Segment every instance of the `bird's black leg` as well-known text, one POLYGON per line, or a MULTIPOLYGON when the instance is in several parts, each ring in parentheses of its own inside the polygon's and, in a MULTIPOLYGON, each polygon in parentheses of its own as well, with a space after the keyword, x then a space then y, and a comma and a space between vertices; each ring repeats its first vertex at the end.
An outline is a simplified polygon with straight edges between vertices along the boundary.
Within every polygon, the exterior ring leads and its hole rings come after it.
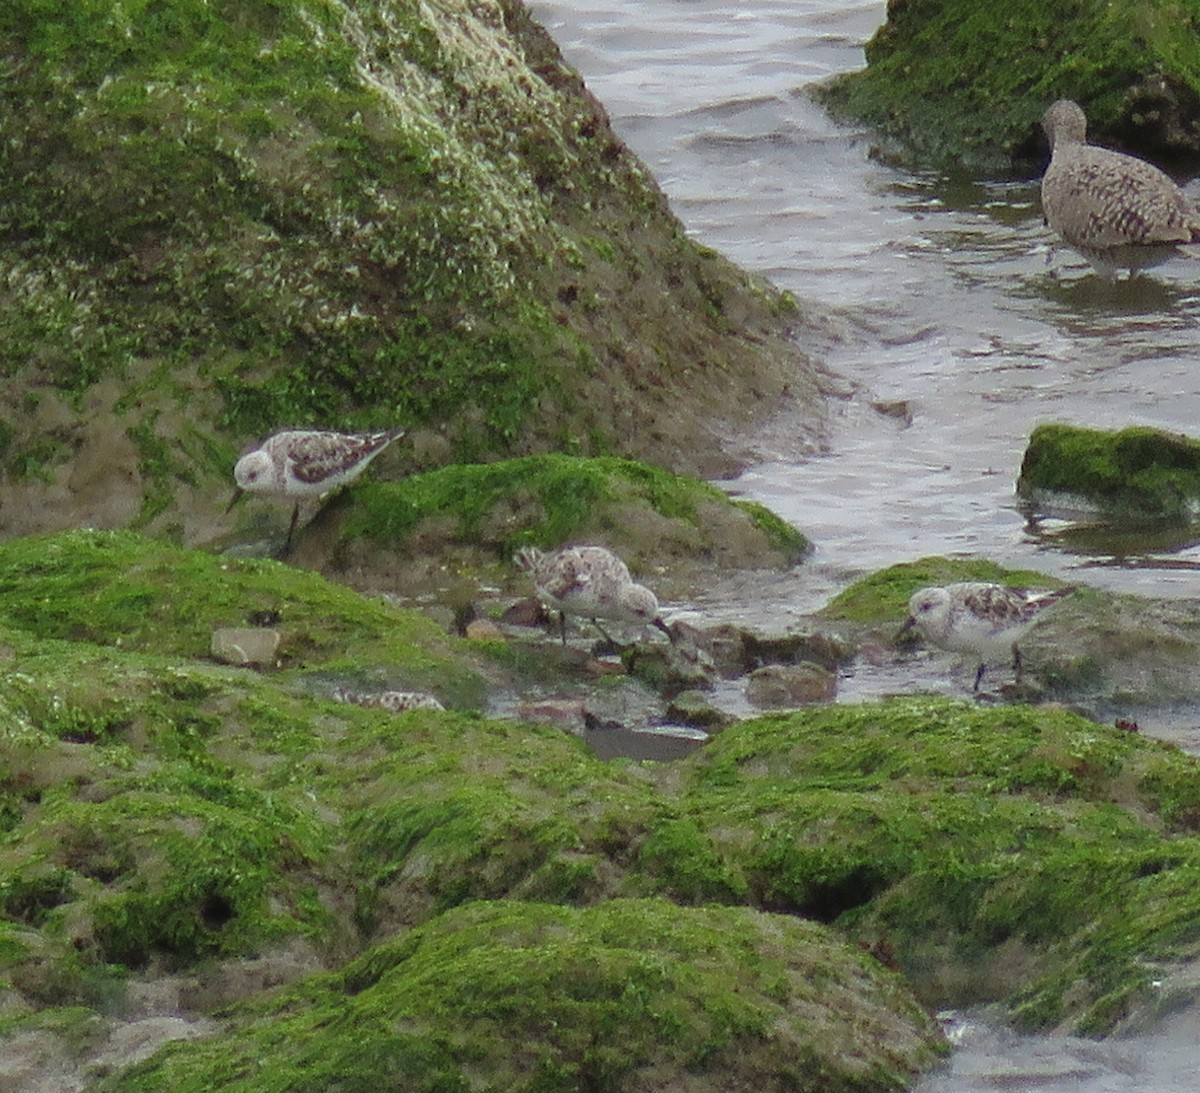
POLYGON ((974 682, 973 692, 978 693, 983 676, 984 676, 986 665, 985 663, 981 663, 977 671, 974 682))
POLYGON ((590 620, 604 639, 603 643, 597 645, 593 650, 593 655, 600 656, 619 654, 623 647, 616 642, 605 630, 595 618, 590 620))
POLYGON ((559 625, 561 641, 565 647, 566 643, 565 612, 561 611, 559 613, 559 625))
POLYGON ((1022 660, 1020 650, 1014 642, 1013 649, 1013 664, 1016 682, 1020 683, 1022 679, 1022 660))
POLYGON ((298 501, 294 507, 287 535, 283 549, 282 554, 286 555, 290 549, 298 518, 300 506, 298 501))

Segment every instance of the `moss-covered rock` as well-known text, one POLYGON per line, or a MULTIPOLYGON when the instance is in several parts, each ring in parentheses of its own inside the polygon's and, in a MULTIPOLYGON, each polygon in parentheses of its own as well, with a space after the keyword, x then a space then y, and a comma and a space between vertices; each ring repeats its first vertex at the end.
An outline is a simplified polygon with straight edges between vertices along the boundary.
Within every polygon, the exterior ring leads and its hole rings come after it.
POLYGON ((1133 0, 1116 6, 1103 0, 1076 0, 1066 9, 1032 0, 1019 0, 999 6, 974 0, 889 0, 887 21, 866 47, 867 69, 837 77, 818 91, 819 98, 836 114, 872 125, 899 155, 942 166, 957 165, 979 171, 1028 169, 1041 159, 1040 119, 1051 102, 1064 96, 1082 103, 1089 114, 1091 137, 1149 153, 1200 156, 1200 56, 1196 54, 1197 14, 1170 0, 1133 0))
POLYGON ((736 902, 741 895, 737 880, 724 870, 695 826, 681 819, 649 782, 598 759, 584 743, 551 727, 432 716, 410 721, 402 735, 385 725, 357 734, 339 750, 340 761, 355 772, 346 818, 350 852, 361 877, 355 916, 365 936, 424 921, 433 914, 472 899, 510 897, 585 904, 624 893, 663 892, 683 898, 736 902), (685 852, 674 858, 663 851, 666 845, 685 852))
POLYGON ((1094 512, 1125 520, 1157 519, 1190 522, 1200 516, 1200 440, 1147 427, 1132 427, 1119 430, 1098 430, 1060 423, 1046 423, 1035 427, 1025 452, 1017 485, 1018 494, 1042 509, 1094 512))
POLYGON ((941 699, 915 698, 757 719, 729 728, 688 762, 685 799, 727 863, 740 871, 756 904, 840 925, 864 944, 891 954, 927 1001, 942 1005, 1002 1000, 1029 1026, 1068 1025, 1098 1033, 1112 1027, 1172 962, 1195 960, 1200 899, 1194 887, 1200 864, 1200 764, 1169 746, 1061 712, 1023 707, 986 710, 941 699))
MULTIPOLYGON (((928 1002, 1002 1001, 1029 1024, 1110 1029, 1172 962, 1193 959, 1200 856, 1200 766, 1177 750, 1058 711, 970 706, 922 697, 764 718, 735 725, 673 768, 602 761, 581 741, 554 729, 476 715, 484 687, 474 644, 451 639, 415 616, 276 563, 213 558, 123 533, 78 532, 0 545, 0 1036, 60 1044, 83 1074, 125 1012, 168 972, 177 982, 169 1010, 195 1014, 240 999, 211 1043, 166 1052, 114 1084, 131 1088, 205 1088, 252 1079, 245 1067, 333 1068, 378 1084, 381 1067, 445 1089, 486 1071, 497 1088, 580 1088, 609 1074, 626 1088, 677 1079, 725 1089, 730 1072, 769 1088, 890 1088, 930 1056, 930 1030, 906 995, 836 934, 898 964, 928 1002), (203 639, 213 625, 245 612, 277 612, 280 631, 308 635, 279 666, 258 672, 211 663, 203 639), (457 709, 393 713, 327 701, 332 681, 357 672, 363 679, 426 684, 457 709), (256 998, 266 983, 294 983, 276 999, 256 998), (470 999, 510 999, 510 1006, 470 1010, 470 999), (327 977, 293 982, 320 967, 327 977)), ((905 596, 896 578, 877 581, 876 604, 905 596)), ((906 572, 910 584, 948 571, 929 561, 906 572)))
POLYGON ((550 548, 583 541, 606 545, 617 551, 637 574, 670 568, 673 582, 681 586, 696 566, 782 568, 797 563, 810 548, 803 534, 757 503, 733 499, 712 484, 640 463, 613 457, 586 458, 561 455, 538 455, 483 464, 456 464, 394 482, 370 482, 344 494, 300 539, 291 560, 357 584, 402 589, 412 561, 444 571, 451 562, 460 575, 480 566, 509 568, 516 548, 529 544, 550 548))
POLYGON ((0 530, 10 534, 66 525, 147 526, 198 539, 216 523, 215 494, 227 481, 239 440, 289 425, 349 428, 403 424, 445 433, 458 459, 555 448, 628 454, 702 472, 731 468, 719 423, 744 424, 786 400, 819 415, 814 371, 787 336, 801 322, 793 301, 689 240, 645 169, 615 136, 605 114, 519 0, 490 4, 191 0, 68 7, 49 22, 36 0, 14 0, 0 10, 0 35, 7 44, 0 108, 1 365, 9 397, 0 415, 0 530))
POLYGON ((374 671, 391 685, 435 691, 451 705, 479 708, 484 684, 462 647, 422 615, 367 598, 312 574, 270 560, 225 558, 171 546, 133 533, 83 531, 0 542, 0 622, 38 637, 90 643, 184 658, 207 658, 212 629, 268 617, 282 634, 277 667, 299 671, 374 671))
POLYGON ((234 1016, 230 1035, 174 1048, 102 1087, 111 1090, 206 1090, 264 1083, 286 1089, 366 1088, 397 1084, 413 1090, 652 1090, 683 1081, 692 1090, 732 1089, 862 1091, 898 1089, 939 1055, 940 1036, 931 1020, 875 962, 813 924, 738 908, 683 909, 662 901, 616 901, 583 911, 511 902, 473 904, 366 954, 339 974, 310 982, 234 1016))

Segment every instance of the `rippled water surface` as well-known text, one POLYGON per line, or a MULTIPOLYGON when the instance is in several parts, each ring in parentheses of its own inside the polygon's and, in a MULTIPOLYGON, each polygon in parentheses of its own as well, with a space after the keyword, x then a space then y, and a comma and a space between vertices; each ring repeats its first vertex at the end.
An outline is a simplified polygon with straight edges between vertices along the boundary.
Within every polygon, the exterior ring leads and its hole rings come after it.
MULTIPOLYGON (((618 130, 654 172, 692 234, 815 305, 845 337, 828 362, 861 390, 840 407, 828 454, 801 463, 769 462, 748 471, 736 486, 796 523, 817 542, 816 563, 854 575, 906 558, 936 553, 970 553, 1063 575, 1088 563, 1088 582, 1165 596, 1198 594, 1200 575, 1177 564, 1200 561, 1196 545, 1173 550, 1174 568, 1095 566, 1112 560, 1102 541, 1074 554, 1055 544, 1047 526, 1029 527, 1013 496, 1016 474, 1030 430, 1050 419, 1106 428, 1138 423, 1193 433, 1200 418, 1200 265, 1181 258, 1132 284, 1108 285, 1070 251, 1050 248, 1034 181, 976 182, 891 168, 871 159, 869 135, 837 126, 805 95, 805 85, 863 64, 862 45, 883 19, 884 4, 769 0, 732 4, 677 0, 573 6, 543 0, 534 8, 608 109, 618 130), (908 403, 912 423, 872 411, 871 403, 908 403)), ((1138 544, 1133 551, 1161 558, 1161 544, 1138 544)))
MULTIPOLYGON (((933 554, 973 554, 1110 588, 1159 596, 1200 596, 1200 546, 1185 542, 1061 537, 1062 525, 1030 521, 1015 502, 1014 483, 1028 435, 1037 423, 1051 419, 1104 428, 1144 424, 1195 434, 1200 428, 1200 264, 1178 259, 1131 283, 1104 283, 1072 252, 1055 248, 1042 222, 1035 181, 979 182, 900 170, 871 159, 869 134, 836 126, 805 94, 805 85, 863 64, 862 45, 884 19, 884 4, 829 0, 651 0, 635 3, 601 0, 585 5, 539 0, 534 10, 607 108, 618 131, 655 173, 690 233, 748 268, 761 272, 819 311, 840 340, 826 360, 856 393, 837 405, 828 452, 799 462, 783 458, 751 468, 733 487, 765 503, 809 534, 818 548, 800 588, 781 582, 779 613, 808 611, 849 579, 897 561, 933 554), (908 414, 882 415, 872 404, 901 404, 908 414)), ((1084 1093, 1135 1089, 1165 1093, 1197 1089, 1195 1018, 1188 1016, 1183 1034, 1097 1046, 1076 1041, 1015 1039, 969 1023, 951 1074, 930 1080, 929 1091, 1005 1089, 1084 1093)))

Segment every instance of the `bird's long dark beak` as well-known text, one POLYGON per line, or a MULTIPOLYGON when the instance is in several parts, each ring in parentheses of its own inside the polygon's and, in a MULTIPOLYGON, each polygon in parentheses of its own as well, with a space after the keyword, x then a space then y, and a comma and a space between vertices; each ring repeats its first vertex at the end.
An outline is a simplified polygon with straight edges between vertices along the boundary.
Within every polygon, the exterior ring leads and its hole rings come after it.
POLYGON ((237 487, 225 511, 225 515, 232 511, 234 506, 242 497, 245 491, 241 487, 237 487))
POLYGON ((900 639, 915 627, 916 623, 916 618, 910 614, 906 619, 897 633, 894 640, 900 639))
POLYGON ((653 625, 660 629, 668 638, 673 645, 675 641, 675 636, 672 630, 664 622, 661 617, 656 617, 653 621, 653 625))

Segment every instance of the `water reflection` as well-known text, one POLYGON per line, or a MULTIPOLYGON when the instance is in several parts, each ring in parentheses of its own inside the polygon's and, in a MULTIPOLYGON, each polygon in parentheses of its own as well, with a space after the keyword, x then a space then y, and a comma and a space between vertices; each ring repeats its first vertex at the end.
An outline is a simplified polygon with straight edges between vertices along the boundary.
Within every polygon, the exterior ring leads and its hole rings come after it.
POLYGON ((1026 532, 1031 543, 1080 557, 1088 566, 1103 565, 1181 570, 1200 568, 1200 559, 1178 557, 1190 551, 1200 552, 1200 527, 1194 524, 1154 521, 1106 520, 1094 517, 1073 521, 1026 510, 1026 532))

